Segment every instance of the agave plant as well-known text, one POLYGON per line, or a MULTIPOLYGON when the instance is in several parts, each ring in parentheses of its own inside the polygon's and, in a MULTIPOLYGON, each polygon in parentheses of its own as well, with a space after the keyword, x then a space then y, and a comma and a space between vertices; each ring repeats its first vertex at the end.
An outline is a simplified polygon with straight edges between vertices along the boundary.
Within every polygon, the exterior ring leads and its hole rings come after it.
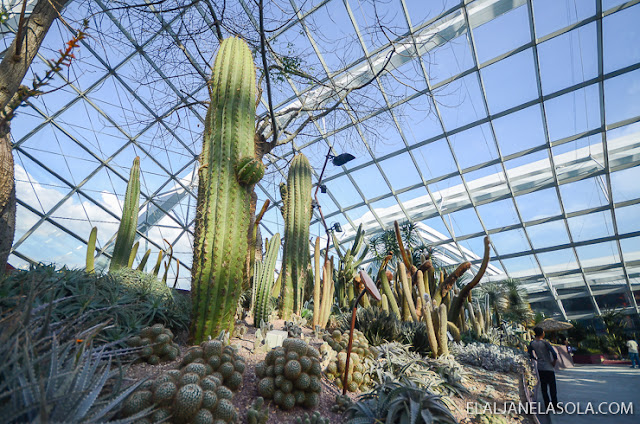
MULTIPOLYGON (((53 300, 46 304, 35 306, 33 301, 36 297, 44 295, 41 287, 36 283, 27 287, 26 294, 16 301, 16 306, 0 314, 0 357, 4 358, 0 366, 0 415, 5 423, 29 422, 34 423, 57 422, 80 423, 91 423, 106 422, 117 413, 122 402, 141 382, 123 390, 122 368, 112 368, 112 358, 117 357, 121 358, 130 353, 128 349, 115 349, 112 343, 94 347, 92 341, 108 323, 92 324, 96 318, 93 312, 85 313, 60 321, 52 321, 52 311, 73 300, 69 298, 53 300)), ((152 411, 148 409, 136 416, 120 422, 134 422, 152 411)))
POLYGON ((388 380, 378 386, 371 392, 361 396, 358 402, 352 404, 345 412, 346 424, 381 423, 392 424, 396 423, 419 424, 444 423, 457 423, 457 421, 440 396, 410 383, 403 384, 388 380))
MULTIPOLYGON (((395 315, 391 315, 380 308, 376 307, 369 307, 367 308, 359 308, 356 315, 355 328, 363 333, 371 345, 376 346, 389 342, 397 340, 402 331, 402 324, 395 315)), ((341 331, 349 331, 351 322, 351 312, 339 315, 338 320, 338 326, 341 331)))

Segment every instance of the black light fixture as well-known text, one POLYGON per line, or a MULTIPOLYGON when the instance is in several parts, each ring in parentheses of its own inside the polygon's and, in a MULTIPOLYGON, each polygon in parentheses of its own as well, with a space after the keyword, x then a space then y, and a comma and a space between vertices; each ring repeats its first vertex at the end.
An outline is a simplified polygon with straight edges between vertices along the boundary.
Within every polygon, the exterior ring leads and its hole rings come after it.
POLYGON ((342 233, 343 231, 343 230, 339 222, 335 222, 329 229, 329 231, 333 231, 338 233, 342 233))
POLYGON ((335 166, 341 166, 354 159, 356 157, 348 153, 344 153, 339 155, 332 158, 332 164, 335 166))
MULTIPOLYGON (((326 222, 317 198, 318 191, 322 189, 322 193, 326 193, 326 186, 322 184, 322 179, 329 159, 332 159, 332 164, 335 166, 341 166, 354 159, 356 157, 348 153, 343 153, 339 155, 333 155, 331 152, 331 148, 330 146, 323 167, 319 177, 314 195, 315 204, 318 206, 318 210, 320 214, 321 220, 327 234, 328 234, 330 230, 327 226, 326 222)), ((325 266, 328 260, 328 256, 329 246, 331 238, 327 236, 327 247, 325 251, 325 266)), ((339 223, 335 223, 331 229, 337 232, 342 232, 342 229, 339 223)))

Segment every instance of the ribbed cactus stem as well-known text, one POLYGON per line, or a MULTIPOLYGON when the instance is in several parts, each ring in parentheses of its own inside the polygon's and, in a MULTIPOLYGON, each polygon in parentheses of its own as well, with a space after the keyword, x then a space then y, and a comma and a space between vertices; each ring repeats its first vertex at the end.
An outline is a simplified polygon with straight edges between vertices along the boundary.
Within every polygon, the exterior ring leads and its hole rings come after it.
POLYGON ((439 329, 438 338, 439 352, 439 356, 448 355, 448 348, 447 325, 448 327, 447 313, 448 313, 446 305, 441 304, 439 308, 439 329))
POLYGON ((432 302, 429 294, 425 292, 424 276, 422 271, 418 270, 416 274, 416 278, 418 283, 420 297, 424 300, 422 302, 423 312, 422 316, 426 325, 429 344, 432 352, 433 357, 437 357, 438 349, 438 343, 432 318, 432 302))
POLYGON ((140 189, 140 158, 136 157, 133 162, 125 195, 122 215, 109 268, 110 272, 127 266, 132 247, 134 242, 138 221, 140 189))
POLYGON ((302 154, 297 154, 293 159, 290 166, 285 193, 283 198, 285 217, 284 248, 283 257, 282 319, 288 320, 292 313, 299 314, 302 309, 304 289, 306 282, 310 255, 309 248, 309 227, 312 213, 311 198, 312 183, 311 178, 311 167, 307 158, 302 154))
POLYGON ((269 316, 268 309, 272 288, 274 281, 274 272, 280 245, 280 236, 277 232, 268 242, 266 248, 266 254, 263 261, 257 260, 255 264, 254 273, 254 296, 255 300, 254 307, 254 325, 259 328, 262 322, 269 323, 269 316))
POLYGON ((243 284, 243 272, 248 251, 248 239, 250 220, 251 191, 259 176, 260 163, 251 161, 255 156, 255 119, 256 85, 255 70, 252 54, 246 43, 238 38, 232 37, 224 40, 221 44, 214 64, 211 81, 211 103, 206 115, 202 152, 200 156, 199 181, 194 240, 194 253, 192 269, 192 284, 193 314, 190 335, 194 343, 199 343, 209 336, 215 337, 222 331, 233 331, 234 315, 243 284))
POLYGON ((460 329, 453 323, 449 321, 447 323, 447 330, 449 331, 456 342, 460 342, 461 340, 461 336, 460 329))
POLYGON ((90 234, 87 245, 86 260, 86 273, 95 273, 95 261, 94 263, 97 234, 97 227, 93 227, 90 234))
POLYGON ((412 292, 412 288, 409 281, 404 263, 399 263, 399 272, 403 290, 404 292, 404 298, 411 316, 414 322, 418 322, 419 318, 418 318, 415 305, 413 301, 412 292))
POLYGON ((322 282, 321 275, 321 262, 320 247, 321 241, 320 237, 317 237, 315 242, 314 255, 314 287, 313 294, 314 292, 313 313, 313 330, 315 331, 317 326, 320 324, 320 319, 321 301, 322 303, 321 295, 322 291, 321 282, 322 282))
POLYGON ((386 312, 388 315, 389 311, 389 305, 388 300, 386 294, 382 294, 381 297, 381 306, 382 310, 386 312))
POLYGON ((383 292, 386 296, 391 310, 396 316, 399 319, 401 319, 400 311, 396 301, 396 299, 391 289, 388 279, 385 267, 381 267, 378 277, 381 281, 383 292))

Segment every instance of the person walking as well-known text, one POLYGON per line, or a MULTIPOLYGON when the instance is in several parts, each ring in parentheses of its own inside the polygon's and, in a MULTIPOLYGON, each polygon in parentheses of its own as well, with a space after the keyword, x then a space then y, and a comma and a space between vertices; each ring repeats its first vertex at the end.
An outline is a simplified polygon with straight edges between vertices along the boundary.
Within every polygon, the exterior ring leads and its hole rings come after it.
POLYGON ((629 340, 627 341, 627 345, 629 356, 630 361, 631 359, 631 368, 635 368, 636 367, 640 368, 640 360, 638 352, 638 345, 636 341, 634 340, 629 340))
POLYGON ((550 402, 554 410, 558 407, 555 373, 555 368, 558 358, 557 354, 549 342, 543 339, 545 334, 543 329, 537 326, 533 329, 535 337, 530 343, 528 349, 531 359, 536 359, 539 379, 545 408, 548 411, 550 402))

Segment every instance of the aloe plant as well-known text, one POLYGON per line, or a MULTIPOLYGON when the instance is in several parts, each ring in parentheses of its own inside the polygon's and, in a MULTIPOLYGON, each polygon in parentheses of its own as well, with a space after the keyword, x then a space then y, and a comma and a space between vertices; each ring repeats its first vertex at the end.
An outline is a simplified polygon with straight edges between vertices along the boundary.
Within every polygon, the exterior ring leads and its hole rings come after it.
POLYGON ((193 318, 190 334, 194 343, 200 343, 209 336, 215 337, 222 331, 232 332, 236 307, 243 288, 243 273, 248 250, 251 194, 254 184, 264 175, 264 166, 261 161, 255 159, 255 102, 256 97, 255 68, 251 52, 245 41, 231 36, 222 42, 214 64, 211 82, 211 103, 206 115, 203 147, 200 159, 198 196, 196 213, 192 273, 193 318))

